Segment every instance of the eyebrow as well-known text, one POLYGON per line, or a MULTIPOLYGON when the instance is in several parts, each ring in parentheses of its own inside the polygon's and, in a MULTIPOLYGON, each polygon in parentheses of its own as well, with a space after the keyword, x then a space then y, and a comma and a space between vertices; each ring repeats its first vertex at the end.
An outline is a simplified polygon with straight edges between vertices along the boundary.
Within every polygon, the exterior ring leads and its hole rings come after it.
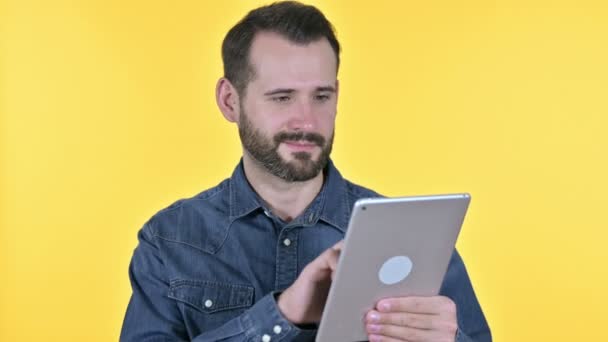
MULTIPOLYGON (((270 96, 280 94, 291 94, 295 92, 295 89, 289 88, 277 88, 264 93, 265 96, 270 96)), ((336 89, 332 86, 321 86, 315 88, 316 93, 317 92, 330 92, 335 93, 336 89)))
POLYGON ((317 86, 316 91, 321 92, 330 92, 335 93, 336 91, 335 87, 331 86, 321 86, 323 87, 318 87, 317 86))
POLYGON ((296 89, 282 88, 277 88, 279 89, 274 89, 263 94, 266 96, 270 96, 278 94, 290 94, 296 91, 294 90, 296 89))

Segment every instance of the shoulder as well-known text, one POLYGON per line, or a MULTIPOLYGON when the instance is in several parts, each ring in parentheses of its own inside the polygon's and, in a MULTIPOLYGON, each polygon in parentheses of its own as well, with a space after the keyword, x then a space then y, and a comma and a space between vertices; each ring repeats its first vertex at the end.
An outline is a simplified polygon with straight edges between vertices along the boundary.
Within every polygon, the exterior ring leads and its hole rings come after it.
POLYGON ((207 252, 214 253, 218 240, 222 240, 221 235, 223 228, 229 224, 230 216, 230 179, 226 179, 216 186, 189 198, 180 199, 158 212, 150 218, 143 228, 146 234, 165 241, 189 245, 207 252))
POLYGON ((366 198, 385 197, 377 192, 363 186, 357 184, 345 179, 344 182, 346 190, 346 193, 348 201, 348 207, 351 209, 356 201, 362 198, 366 198))
POLYGON ((345 179, 345 184, 347 193, 351 196, 359 198, 372 197, 385 197, 375 191, 365 187, 357 184, 345 179))

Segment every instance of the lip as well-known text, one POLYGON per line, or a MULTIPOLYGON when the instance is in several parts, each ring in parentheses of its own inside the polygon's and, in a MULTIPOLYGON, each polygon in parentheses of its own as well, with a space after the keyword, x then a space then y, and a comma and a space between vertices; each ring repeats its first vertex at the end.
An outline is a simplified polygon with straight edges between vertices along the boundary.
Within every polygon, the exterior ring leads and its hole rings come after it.
POLYGON ((298 151, 309 151, 315 148, 317 145, 313 143, 304 141, 286 141, 284 142, 290 149, 298 151))

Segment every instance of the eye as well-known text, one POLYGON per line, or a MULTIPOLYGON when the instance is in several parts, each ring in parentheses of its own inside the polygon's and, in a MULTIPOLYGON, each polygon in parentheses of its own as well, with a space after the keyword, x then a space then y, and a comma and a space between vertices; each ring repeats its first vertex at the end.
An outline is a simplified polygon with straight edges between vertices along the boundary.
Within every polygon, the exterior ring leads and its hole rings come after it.
POLYGON ((326 94, 317 94, 319 95, 315 95, 315 100, 322 102, 326 101, 330 99, 330 95, 326 94))
POLYGON ((290 100, 290 96, 284 95, 280 95, 282 96, 278 96, 272 97, 272 101, 277 102, 286 102, 290 100))

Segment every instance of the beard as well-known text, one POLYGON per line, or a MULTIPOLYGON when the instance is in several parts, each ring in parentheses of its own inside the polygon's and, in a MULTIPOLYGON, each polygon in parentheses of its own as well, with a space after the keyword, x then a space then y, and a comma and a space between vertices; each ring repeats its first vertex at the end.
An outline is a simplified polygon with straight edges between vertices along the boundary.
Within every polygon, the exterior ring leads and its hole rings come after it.
POLYGON ((265 136, 260 130, 256 129, 241 106, 241 118, 239 126, 239 133, 243 147, 250 155, 270 173, 275 176, 288 182, 301 182, 310 180, 317 176, 325 167, 328 164, 333 144, 334 132, 328 140, 318 133, 306 132, 279 132, 271 138, 265 136), (286 141, 303 141, 315 144, 322 149, 317 160, 313 160, 311 153, 302 151, 292 153, 294 161, 287 161, 280 156, 278 149, 281 143, 286 141))

